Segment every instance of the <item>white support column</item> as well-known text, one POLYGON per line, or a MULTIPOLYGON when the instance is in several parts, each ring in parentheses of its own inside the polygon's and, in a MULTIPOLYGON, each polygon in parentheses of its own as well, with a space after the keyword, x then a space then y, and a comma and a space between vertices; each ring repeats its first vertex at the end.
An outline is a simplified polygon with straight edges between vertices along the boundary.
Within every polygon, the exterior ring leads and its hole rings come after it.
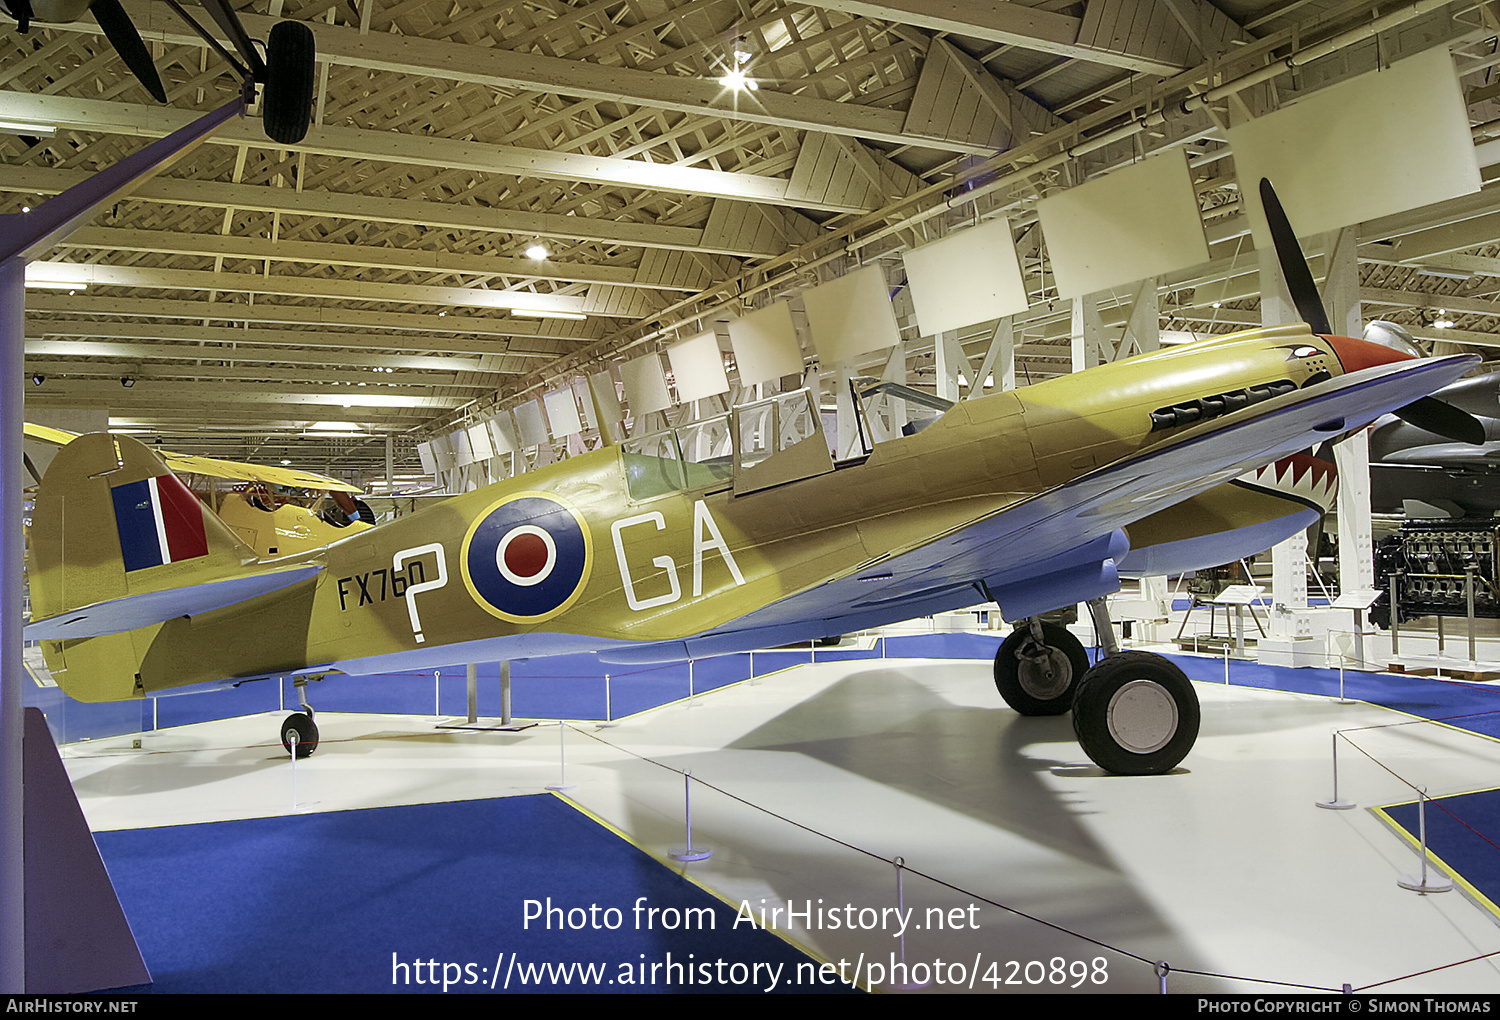
POLYGON ((834 375, 837 440, 836 459, 846 459, 863 454, 860 436, 860 428, 851 387, 853 372, 850 362, 839 362, 834 375))
MULTIPOLYGON (((879 406, 883 408, 887 417, 886 421, 877 425, 875 421, 870 422, 877 442, 899 437, 908 421, 906 400, 883 394, 878 400, 879 406)), ((907 384, 907 374, 905 340, 893 348, 881 375, 882 381, 903 384, 907 384)))
POLYGON ((934 337, 935 366, 936 370, 935 392, 938 397, 956 402, 960 396, 959 376, 961 371, 967 367, 955 332, 945 332, 934 337))
POLYGON ((1158 282, 1155 277, 1140 281, 1127 324, 1116 355, 1116 360, 1137 353, 1145 353, 1158 350, 1160 346, 1160 320, 1158 282))
MULTIPOLYGON (((1362 430, 1334 446, 1339 483, 1336 508, 1339 550, 1339 588, 1340 592, 1374 587, 1373 547, 1370 494, 1369 447, 1368 430, 1362 430)), ((1361 337, 1363 329, 1356 250, 1358 242, 1357 228, 1351 227, 1326 235, 1324 248, 1329 254, 1324 294, 1331 325, 1334 331, 1350 337, 1361 337)))
POLYGON ((1072 305, 1071 336, 1071 371, 1076 372, 1099 365, 1103 333, 1102 321, 1098 312, 1098 297, 1093 293, 1074 299, 1072 305))
POLYGON ((970 391, 970 397, 982 395, 987 379, 994 377, 996 389, 1003 391, 1015 388, 1014 344, 1012 318, 1006 317, 999 320, 986 354, 976 374, 976 381, 970 391))
POLYGON ((997 383, 1000 390, 1005 391, 1013 390, 1017 387, 1014 333, 1012 318, 1008 317, 1002 320, 997 332, 1001 342, 999 362, 996 369, 997 383))

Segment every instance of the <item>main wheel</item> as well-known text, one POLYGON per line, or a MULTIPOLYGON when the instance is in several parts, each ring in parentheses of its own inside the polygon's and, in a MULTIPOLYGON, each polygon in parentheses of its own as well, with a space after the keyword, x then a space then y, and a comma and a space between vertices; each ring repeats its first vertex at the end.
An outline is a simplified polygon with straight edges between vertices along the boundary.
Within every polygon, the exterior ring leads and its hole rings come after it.
POLYGON ((263 98, 263 122, 265 131, 271 140, 289 145, 298 143, 305 137, 310 122, 313 100, 316 45, 312 30, 303 22, 281 21, 273 26, 267 39, 266 74, 263 98))
POLYGON ((1159 655, 1127 650, 1100 661, 1081 680, 1073 707, 1073 722, 1076 735, 1087 756, 1105 770, 1122 775, 1148 775, 1165 773, 1176 767, 1194 746, 1200 723, 1199 702, 1191 683, 1177 666, 1159 655))
POLYGON ((1088 658, 1081 644, 1064 626, 1042 623, 1043 644, 1038 645, 1032 636, 1030 626, 1024 623, 1005 639, 997 652, 994 665, 994 677, 997 690, 1009 706, 1022 715, 1057 715, 1067 712, 1072 706, 1075 682, 1089 669, 1088 658))
POLYGON ((317 747, 319 740, 318 728, 312 718, 304 713, 293 713, 284 720, 281 729, 281 742, 290 755, 292 748, 292 736, 296 735, 296 755, 299 759, 309 757, 317 747))

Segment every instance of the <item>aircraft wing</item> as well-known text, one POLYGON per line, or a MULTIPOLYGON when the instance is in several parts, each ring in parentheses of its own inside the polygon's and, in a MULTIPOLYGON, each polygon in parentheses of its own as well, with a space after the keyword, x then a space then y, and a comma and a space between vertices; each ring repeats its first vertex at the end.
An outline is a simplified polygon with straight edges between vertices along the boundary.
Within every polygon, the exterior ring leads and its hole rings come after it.
POLYGON ((358 494, 362 491, 359 487, 320 474, 287 467, 258 465, 206 457, 164 452, 162 458, 169 468, 177 472, 198 474, 234 480, 260 482, 281 486, 358 494))
POLYGON ((88 638, 136 629, 182 616, 197 615, 276 591, 317 575, 323 567, 315 565, 265 572, 127 596, 95 604, 29 623, 24 628, 25 640, 88 638))
POLYGON ((1081 547, 1097 542, 1095 563, 1112 554, 1105 550, 1117 530, 1156 511, 1196 495, 1255 468, 1308 447, 1315 437, 1328 437, 1366 424, 1385 413, 1430 393, 1467 372, 1477 359, 1468 354, 1381 366, 1350 373, 1199 426, 1166 443, 1080 476, 912 549, 896 551, 845 576, 786 597, 698 640, 710 645, 714 636, 760 629, 771 630, 822 618, 830 621, 830 634, 860 626, 862 620, 890 619, 896 606, 918 614, 953 605, 953 592, 984 581, 991 590, 1026 583, 1061 566, 1081 565, 1081 547))
MULTIPOLYGON (((158 454, 172 471, 182 473, 189 473, 246 482, 260 482, 287 487, 358 494, 363 490, 348 483, 315 473, 286 467, 259 465, 157 450, 158 454)), ((65 446, 77 437, 77 433, 25 422, 24 433, 28 438, 59 446, 65 446)))

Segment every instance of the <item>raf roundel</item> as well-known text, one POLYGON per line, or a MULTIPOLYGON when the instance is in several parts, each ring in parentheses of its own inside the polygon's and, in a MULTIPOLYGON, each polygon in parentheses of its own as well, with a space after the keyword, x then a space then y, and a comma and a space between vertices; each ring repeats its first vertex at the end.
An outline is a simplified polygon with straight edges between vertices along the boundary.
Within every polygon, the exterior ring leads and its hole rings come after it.
POLYGON ((491 614, 517 623, 536 623, 550 618, 571 606, 587 581, 591 564, 590 541, 586 524, 577 510, 555 497, 537 491, 514 495, 489 507, 469 530, 462 552, 462 576, 472 596, 491 614))

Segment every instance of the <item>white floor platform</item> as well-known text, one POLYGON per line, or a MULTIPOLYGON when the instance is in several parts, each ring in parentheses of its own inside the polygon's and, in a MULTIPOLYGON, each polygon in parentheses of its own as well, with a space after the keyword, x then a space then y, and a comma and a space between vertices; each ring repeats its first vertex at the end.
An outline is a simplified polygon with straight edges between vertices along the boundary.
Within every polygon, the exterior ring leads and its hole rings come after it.
MULTIPOLYGON (((584 722, 565 732, 567 797, 660 859, 684 840, 682 768, 718 790, 694 788, 694 842, 713 849, 709 860, 676 867, 732 904, 882 908, 896 905, 895 857, 944 884, 906 873, 903 895, 919 926, 931 908, 958 909, 964 930, 908 930, 905 960, 928 965, 929 991, 951 991, 959 970, 975 989, 1065 991, 1083 974, 1083 990, 1151 992, 1159 987, 1151 965, 1094 943, 1171 965, 1169 991, 1296 992, 1296 985, 1357 989, 1428 971, 1372 990, 1393 993, 1500 993, 1500 957, 1455 967, 1445 965, 1500 951, 1497 919, 1461 891, 1423 896, 1397 888, 1397 879, 1418 869, 1415 854, 1369 807, 1414 799, 1396 774, 1436 795, 1500 786, 1500 743, 1430 723, 1388 727, 1408 717, 1372 706, 1198 683, 1204 722, 1197 747, 1174 775, 1135 778, 1106 775, 1082 757, 1067 718, 1021 719, 1000 704, 984 661, 867 660, 808 665, 643 714, 607 730, 584 722), (1340 793, 1360 807, 1336 812, 1314 806, 1331 795, 1330 734, 1335 727, 1385 726, 1350 736, 1381 763, 1342 747, 1340 793), (1041 919, 1033 921, 982 902, 982 897, 1041 919)), ((64 760, 95 830, 536 793, 559 780, 559 729, 551 724, 517 734, 436 730, 430 718, 320 714, 323 746, 294 769, 273 739, 279 718, 265 715, 146 734, 138 751, 127 737, 68 746, 64 760)), ((890 963, 902 950, 890 930, 816 930, 800 926, 792 938, 829 962, 890 963)))

